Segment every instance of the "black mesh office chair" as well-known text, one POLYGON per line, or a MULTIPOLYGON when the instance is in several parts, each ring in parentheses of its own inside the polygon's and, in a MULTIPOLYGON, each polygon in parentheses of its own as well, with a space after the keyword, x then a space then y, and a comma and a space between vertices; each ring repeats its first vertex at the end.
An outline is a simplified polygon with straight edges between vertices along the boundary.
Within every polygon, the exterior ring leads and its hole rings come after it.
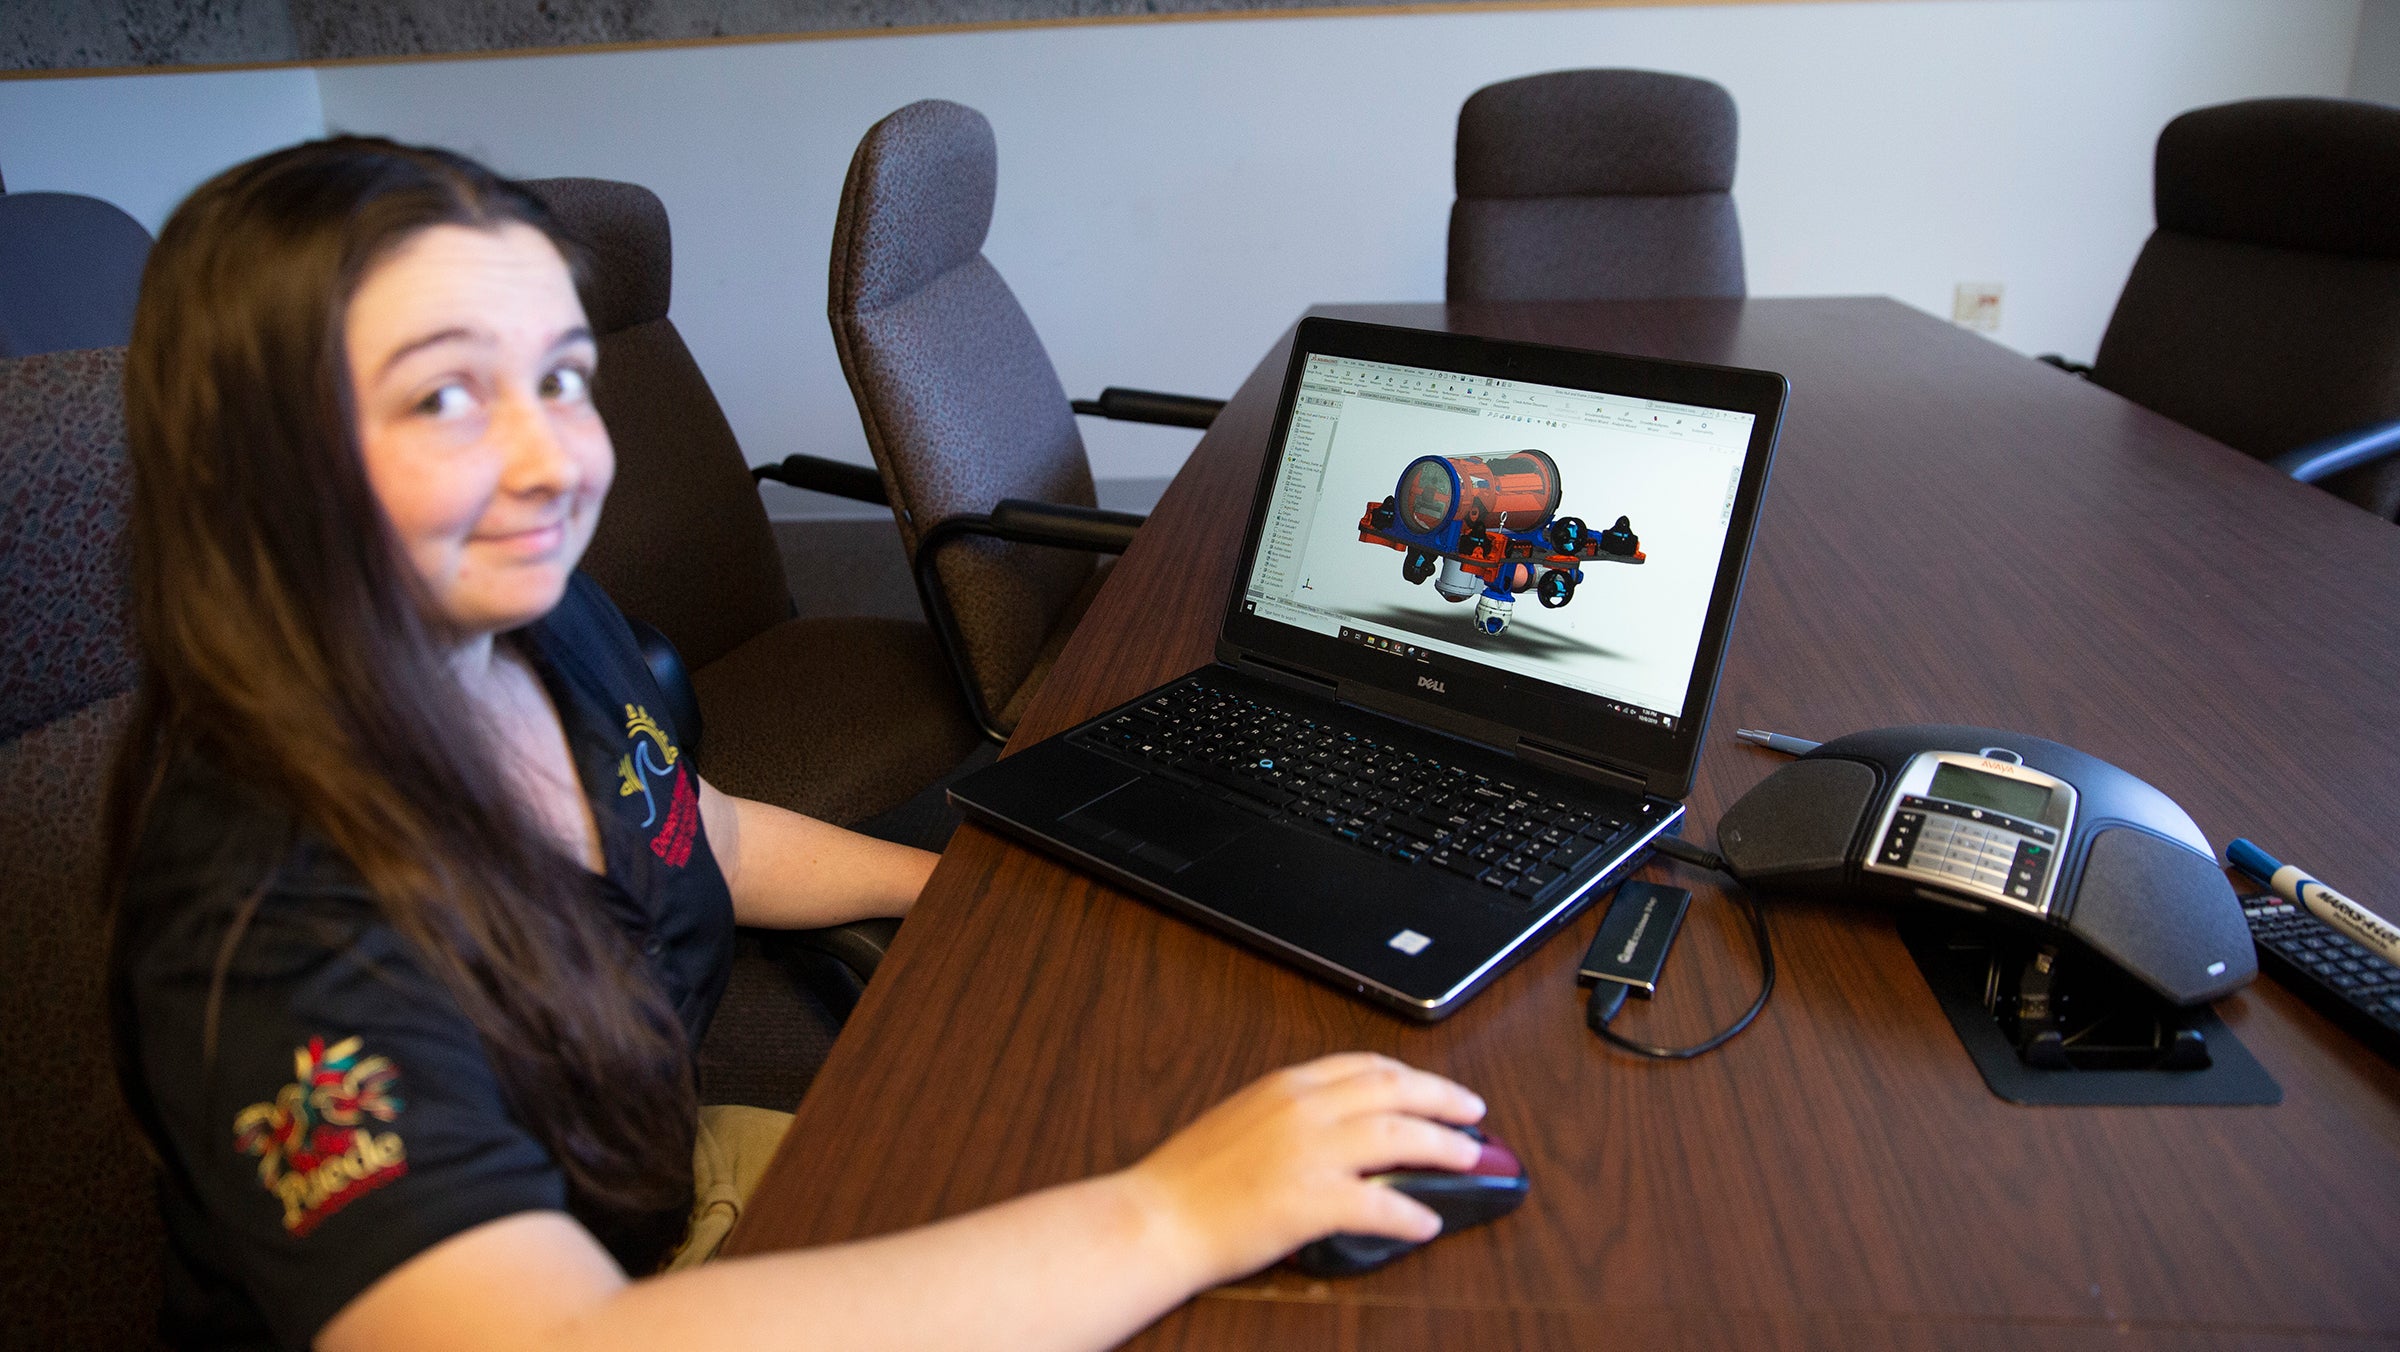
POLYGON ((1746 292, 1739 222, 1731 194, 1739 125, 1733 99, 1722 87, 1706 80, 1642 70, 1565 70, 1506 81, 1477 90, 1460 109, 1456 149, 1456 199, 1450 225, 1447 294, 1452 301, 1626 299, 1658 297, 1739 297, 1746 292))
POLYGON ((2245 101, 2187 112, 2168 124, 2157 142, 2154 185, 2156 228, 2138 257, 2091 366, 2049 361, 2385 517, 2400 520, 2400 275, 2400 109, 2351 100, 2294 98, 2245 101))

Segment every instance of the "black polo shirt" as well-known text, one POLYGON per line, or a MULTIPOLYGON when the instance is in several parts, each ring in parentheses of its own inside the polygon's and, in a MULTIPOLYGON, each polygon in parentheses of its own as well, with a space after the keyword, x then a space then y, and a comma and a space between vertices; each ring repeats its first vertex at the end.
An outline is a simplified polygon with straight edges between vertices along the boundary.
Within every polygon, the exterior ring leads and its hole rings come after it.
MULTIPOLYGON (((476 1031, 405 940, 384 923, 354 869, 264 795, 195 757, 174 764, 148 819, 122 910, 115 995, 128 1093, 162 1160, 160 1194, 172 1246, 166 1332, 183 1345, 304 1347, 353 1296, 416 1254, 476 1224, 531 1210, 571 1210, 562 1172, 507 1106, 476 1031), (264 883, 258 910, 228 959, 213 1059, 203 1058, 205 1004, 234 916, 264 883)), ((518 635, 556 705, 600 831, 607 873, 593 878, 593 900, 625 929, 697 1046, 726 984, 735 933, 730 896, 698 815, 698 781, 659 691, 622 617, 591 580, 577 574, 557 610, 518 635)), ((658 1255, 618 1253, 636 1266, 658 1255)))

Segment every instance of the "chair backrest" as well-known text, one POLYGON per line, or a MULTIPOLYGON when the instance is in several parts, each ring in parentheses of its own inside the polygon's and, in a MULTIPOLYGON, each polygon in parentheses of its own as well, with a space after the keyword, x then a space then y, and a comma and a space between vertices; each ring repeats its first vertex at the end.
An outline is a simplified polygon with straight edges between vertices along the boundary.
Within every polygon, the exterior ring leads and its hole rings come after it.
POLYGON ((694 672, 794 614, 777 544, 741 449, 718 402, 668 314, 671 295, 671 241, 666 210, 653 192, 637 185, 598 179, 558 178, 525 182, 587 252, 583 299, 600 351, 594 396, 616 449, 617 477, 583 564, 624 611, 665 633, 694 672))
POLYGON ((24 357, 49 352, 120 346, 128 343, 140 278, 152 240, 148 232, 126 212, 101 199, 67 193, 27 192, 0 194, 0 358, 24 357))
MULTIPOLYGON (((2351 429, 2400 417, 2400 108, 2348 100, 2279 97, 2188 111, 2168 124, 2157 142, 2154 185, 2156 229, 2139 255, 2104 336, 2091 373, 2092 381, 2256 457, 2266 458, 2351 429)), ((2400 513, 2400 461, 2386 461, 2328 479, 2323 486, 2388 518, 2400 513)))
POLYGON ((6 783, 13 845, 0 853, 0 1226, 10 1238, 0 1272, 0 1345, 44 1348, 149 1346, 156 1338, 165 1242, 141 1139, 116 1085, 105 1000, 106 916, 99 893, 103 863, 98 822, 103 783, 137 675, 126 620, 125 526, 129 496, 121 405, 122 349, 54 353, 0 363, 0 660, 0 783, 6 783))
MULTIPOLYGON (((955 103, 927 100, 904 107, 871 127, 856 150, 844 184, 832 249, 828 309, 835 343, 911 561, 924 534, 952 515, 987 513, 1000 499, 1014 497, 1085 506, 1096 503, 1089 465, 1065 390, 1026 314, 982 251, 997 194, 997 152, 991 126, 979 113, 955 103)), ((1093 573, 1093 559, 1081 552, 973 539, 946 547, 935 565, 956 612, 964 648, 989 708, 1003 707, 1031 672, 1044 642, 1093 573)))
POLYGON ((1450 224, 1447 293, 1452 301, 1615 299, 1698 296, 1739 297, 1746 293, 1741 238, 1731 190, 1737 153, 1737 115, 1733 99, 1721 86, 1703 79, 1639 70, 1604 69, 1551 72, 1492 84, 1470 95, 1460 111, 1456 149, 1456 193, 1450 224))

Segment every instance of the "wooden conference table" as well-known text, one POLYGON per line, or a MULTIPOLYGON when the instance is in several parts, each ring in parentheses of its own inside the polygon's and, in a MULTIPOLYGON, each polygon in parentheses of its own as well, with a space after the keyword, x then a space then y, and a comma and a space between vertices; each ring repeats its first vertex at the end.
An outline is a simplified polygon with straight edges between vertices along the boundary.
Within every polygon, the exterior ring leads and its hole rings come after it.
MULTIPOLYGON (((1847 906, 1775 905, 1779 990, 1755 1027, 1691 1064, 1646 1064, 1588 1034, 1572 973, 1598 919, 1590 912, 1448 1020, 1425 1028, 1379 1012, 981 830, 961 831, 833 1053, 732 1246, 750 1252, 887 1232, 1128 1163, 1207 1106, 1268 1069, 1337 1049, 1376 1048, 1476 1086, 1534 1182, 1521 1211, 1358 1279, 1322 1284, 1281 1268, 1200 1296, 1133 1340, 1137 1347, 2124 1347, 2389 1346, 2400 1339, 2400 1076, 2266 978, 2218 1006, 2286 1094, 2270 1108, 2024 1108, 1988 1093, 1883 913, 1847 906)), ((1706 842, 1721 811, 1781 760, 1733 741, 1737 725, 1822 737, 1901 721, 1963 721, 2048 735, 2126 766, 2184 803, 2213 842, 2246 834, 2367 901, 2400 894, 2400 530, 2096 388, 1885 299, 1797 299, 1470 307, 1343 307, 1329 314, 1779 370, 1792 381, 1789 411, 1685 833, 1706 842)), ((1048 735, 1208 660, 1287 353, 1279 342, 1210 430, 1095 604, 1018 733, 1018 746, 1048 735)), ((1755 993, 1756 969, 1744 924, 1714 877, 1657 860, 1643 872, 1698 894, 1656 1001, 1619 1021, 1649 1041, 1691 1042, 1727 1022, 1755 993)))

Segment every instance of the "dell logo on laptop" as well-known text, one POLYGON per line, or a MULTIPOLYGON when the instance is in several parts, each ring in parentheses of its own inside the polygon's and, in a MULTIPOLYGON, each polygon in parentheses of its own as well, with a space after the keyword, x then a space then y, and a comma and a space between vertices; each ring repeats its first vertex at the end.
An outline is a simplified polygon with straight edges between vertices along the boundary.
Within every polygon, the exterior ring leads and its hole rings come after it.
POLYGON ((1442 681, 1429 676, 1419 676, 1416 681, 1419 687, 1430 690, 1436 693, 1446 694, 1446 687, 1442 681))

